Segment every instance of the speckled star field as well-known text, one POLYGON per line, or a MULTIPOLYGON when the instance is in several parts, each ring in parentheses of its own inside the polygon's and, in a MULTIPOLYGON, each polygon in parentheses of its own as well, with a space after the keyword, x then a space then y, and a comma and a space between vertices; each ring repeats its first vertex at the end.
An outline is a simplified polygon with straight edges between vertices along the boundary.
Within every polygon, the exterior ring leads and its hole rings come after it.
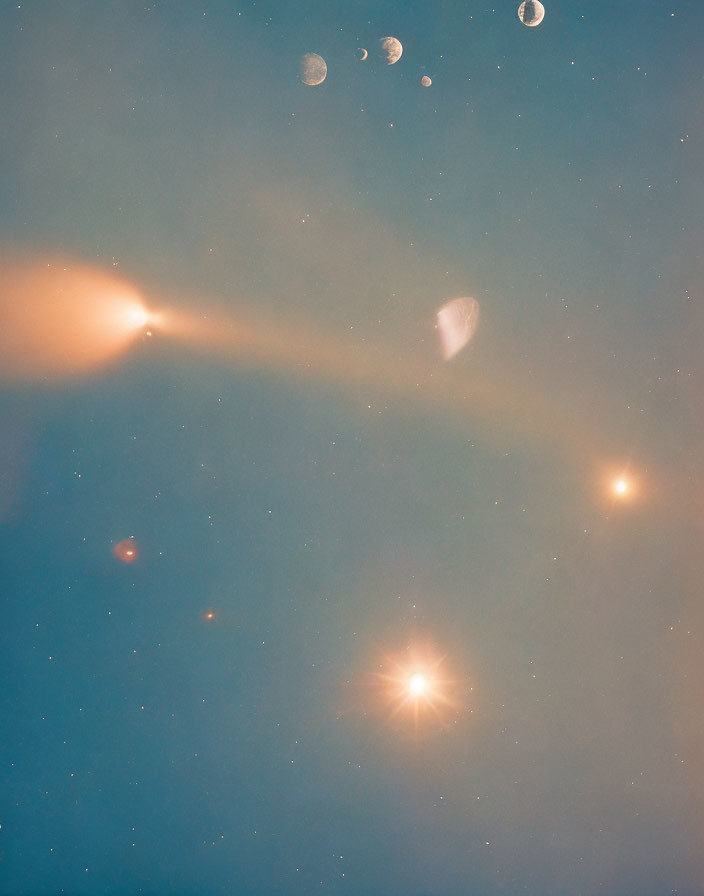
POLYGON ((425 2, 23 1, 0 5, 0 733, 0 893, 4 895, 371 896, 655 896, 704 894, 704 494, 703 127, 704 24, 700 2, 425 2))

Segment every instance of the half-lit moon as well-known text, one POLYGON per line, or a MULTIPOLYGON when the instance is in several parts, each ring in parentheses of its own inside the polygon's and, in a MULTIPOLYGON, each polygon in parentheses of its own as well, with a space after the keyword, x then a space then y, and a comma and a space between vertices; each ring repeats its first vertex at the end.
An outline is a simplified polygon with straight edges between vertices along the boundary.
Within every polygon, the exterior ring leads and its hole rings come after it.
POLYGON ((449 301, 437 312, 436 321, 436 327, 439 331, 441 342, 441 349, 444 360, 449 360, 465 347, 471 339, 477 327, 479 315, 479 304, 472 297, 461 297, 449 301))
POLYGON ((379 56, 386 64, 391 65, 397 62, 401 57, 403 50, 401 42, 394 37, 388 36, 379 40, 379 56))
POLYGON ((545 15, 545 9, 540 0, 525 0, 520 5, 518 9, 518 16, 522 23, 527 26, 532 27, 538 26, 542 22, 545 15))
POLYGON ((327 74, 327 66, 325 60, 319 55, 315 53, 308 53, 301 56, 300 67, 300 78, 303 83, 310 86, 316 86, 323 83, 327 74))
POLYGON ((368 52, 365 48, 359 47, 357 49, 360 54, 359 58, 361 62, 362 61, 365 61, 368 57, 368 52))

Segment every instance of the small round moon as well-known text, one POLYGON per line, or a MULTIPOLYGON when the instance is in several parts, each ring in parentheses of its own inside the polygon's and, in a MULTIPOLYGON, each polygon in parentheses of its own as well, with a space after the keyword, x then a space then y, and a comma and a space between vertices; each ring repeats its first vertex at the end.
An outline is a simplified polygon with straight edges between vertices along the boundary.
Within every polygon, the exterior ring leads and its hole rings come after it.
POLYGON ((432 81, 430 77, 426 75, 424 75, 421 79, 421 85, 424 87, 430 87, 432 83, 432 81))
POLYGON ((518 17, 523 24, 530 27, 538 26, 542 22, 545 15, 545 9, 540 0, 525 0, 520 5, 518 9, 518 17))
POLYGON ((448 301, 436 314, 436 327, 440 334, 442 356, 447 362, 465 347, 471 339, 477 327, 479 316, 479 304, 472 297, 462 297, 448 301))
POLYGON ((361 62, 362 61, 365 61, 368 57, 368 52, 365 48, 359 47, 357 49, 360 54, 359 58, 361 62))
POLYGON ((327 74, 327 66, 325 60, 319 55, 315 53, 308 53, 301 56, 300 67, 300 77, 302 82, 309 86, 316 86, 323 83, 327 74))
POLYGON ((397 62, 401 57, 403 50, 401 42, 394 37, 389 36, 379 39, 379 56, 387 65, 391 65, 397 62))

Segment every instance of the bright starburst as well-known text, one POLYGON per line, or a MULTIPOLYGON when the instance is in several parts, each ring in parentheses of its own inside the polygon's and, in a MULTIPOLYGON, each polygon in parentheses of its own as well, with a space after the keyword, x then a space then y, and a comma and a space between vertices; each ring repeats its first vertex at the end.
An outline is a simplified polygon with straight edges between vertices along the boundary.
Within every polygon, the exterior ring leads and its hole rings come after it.
POLYGON ((408 688, 411 695, 416 697, 420 697, 426 692, 428 685, 426 678, 422 673, 414 673, 411 677, 408 683, 408 688))
POLYGON ((424 719, 440 721, 449 713, 460 708, 453 695, 456 684, 445 673, 445 658, 430 648, 411 646, 401 653, 386 657, 380 665, 381 671, 375 676, 382 699, 392 717, 413 718, 416 726, 424 719))

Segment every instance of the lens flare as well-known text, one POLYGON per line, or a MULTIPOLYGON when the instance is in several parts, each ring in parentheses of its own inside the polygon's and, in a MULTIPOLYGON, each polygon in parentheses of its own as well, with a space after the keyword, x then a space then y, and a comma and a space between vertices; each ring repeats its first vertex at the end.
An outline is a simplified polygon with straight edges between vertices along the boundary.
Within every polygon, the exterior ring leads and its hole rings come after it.
POLYGON ((0 379, 25 380, 68 378, 88 373, 113 361, 127 350, 151 319, 136 289, 128 282, 97 268, 57 259, 22 256, 10 259, 0 254, 0 318, 4 322, 0 332, 0 379))

